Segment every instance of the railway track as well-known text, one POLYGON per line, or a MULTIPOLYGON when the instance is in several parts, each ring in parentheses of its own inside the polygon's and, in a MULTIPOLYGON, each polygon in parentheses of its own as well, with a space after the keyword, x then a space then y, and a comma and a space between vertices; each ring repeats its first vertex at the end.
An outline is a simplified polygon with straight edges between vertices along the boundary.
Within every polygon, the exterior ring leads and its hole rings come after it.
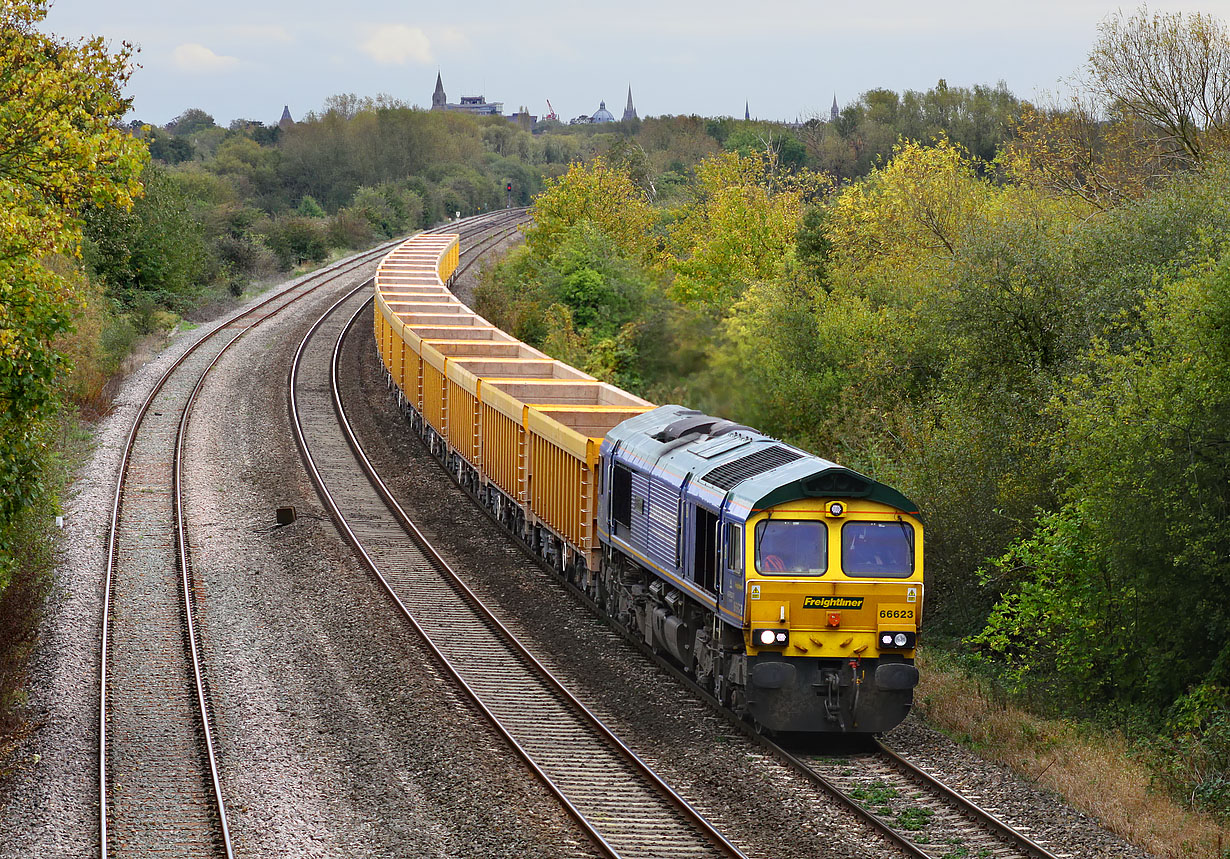
MULTIPOLYGON (((674 664, 645 645, 642 638, 611 622, 579 587, 553 570, 549 570, 575 597, 620 634, 641 653, 706 702, 743 735, 856 815, 902 852, 915 859, 1063 859, 1080 853, 1054 853, 1032 840, 1029 836, 915 765, 878 740, 869 740, 871 748, 823 753, 796 750, 734 717, 707 691, 674 664)), ((817 739, 816 744, 832 741, 835 748, 846 738, 817 739)), ((538 560, 531 548, 516 541, 532 560, 538 560)), ((474 499, 480 511, 487 511, 474 499)))
POLYGON ((836 754, 790 751, 769 740, 765 744, 779 757, 882 831, 910 856, 938 859, 953 857, 988 859, 1057 859, 1057 855, 1031 840, 1029 836, 1001 820, 968 798, 953 790, 879 741, 871 740, 865 750, 836 754))
POLYGON ((302 278, 258 304, 232 316, 187 350, 161 377, 139 410, 126 441, 112 506, 100 647, 99 698, 99 845, 103 859, 111 854, 233 856, 209 703, 209 689, 195 617, 196 598, 182 501, 184 444, 193 404, 208 373, 240 337, 298 300, 379 259, 395 242, 390 242, 302 278))
POLYGON ((349 426, 338 390, 336 363, 345 330, 364 313, 370 295, 358 289, 335 305, 304 338, 290 373, 290 407, 300 449, 317 488, 337 524, 444 669, 568 811, 604 855, 615 857, 743 856, 741 851, 679 796, 567 690, 454 573, 403 512, 370 465, 349 426))
MULTIPOLYGON (((485 230, 463 253, 463 258, 457 269, 450 278, 449 286, 481 258, 485 252, 505 238, 516 232, 520 225, 528 221, 526 208, 507 210, 508 214, 503 218, 492 218, 491 228, 485 230)), ((463 241, 471 236, 461 235, 463 241)))

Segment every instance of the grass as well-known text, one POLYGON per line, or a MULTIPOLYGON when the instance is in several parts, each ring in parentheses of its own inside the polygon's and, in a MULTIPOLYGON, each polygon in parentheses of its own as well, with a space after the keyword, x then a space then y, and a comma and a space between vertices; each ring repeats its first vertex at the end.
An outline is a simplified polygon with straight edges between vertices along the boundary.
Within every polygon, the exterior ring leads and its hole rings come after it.
POLYGON ((1153 855, 1178 859, 1230 859, 1230 827, 1219 824, 1214 817, 1185 810, 1165 795, 1150 789, 1152 776, 1123 735, 1086 724, 1040 718, 1010 704, 996 701, 950 657, 930 652, 920 659, 922 680, 916 694, 916 711, 925 721, 990 760, 996 761, 1063 797, 1068 803, 1100 821, 1106 828, 1153 855))
POLYGON ((898 792, 880 780, 865 787, 852 788, 849 795, 863 804, 884 805, 898 796, 898 792))

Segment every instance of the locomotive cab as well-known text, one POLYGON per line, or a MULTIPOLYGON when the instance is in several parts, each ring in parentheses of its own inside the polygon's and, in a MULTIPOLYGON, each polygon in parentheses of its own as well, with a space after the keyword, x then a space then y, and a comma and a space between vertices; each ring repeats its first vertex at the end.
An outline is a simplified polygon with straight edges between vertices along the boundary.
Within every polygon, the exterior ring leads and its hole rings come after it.
POLYGON ((880 732, 895 726, 908 714, 918 675, 913 663, 922 605, 922 527, 917 518, 885 504, 858 499, 811 499, 807 497, 759 512, 746 520, 744 645, 747 656, 746 704, 756 721, 779 730, 880 732))

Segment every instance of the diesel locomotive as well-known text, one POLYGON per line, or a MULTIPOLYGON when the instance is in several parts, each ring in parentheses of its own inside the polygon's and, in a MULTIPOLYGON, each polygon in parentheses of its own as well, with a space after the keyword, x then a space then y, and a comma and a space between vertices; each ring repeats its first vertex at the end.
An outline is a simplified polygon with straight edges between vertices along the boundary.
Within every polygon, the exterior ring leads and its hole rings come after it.
POLYGON ((889 486, 740 425, 676 405, 655 406, 553 359, 505 334, 456 300, 444 286, 457 260, 456 236, 415 236, 384 259, 375 278, 375 334, 377 349, 411 424, 462 485, 549 567, 572 581, 613 621, 676 664, 736 714, 766 730, 778 732, 883 732, 900 723, 910 709, 918 676, 914 661, 923 600, 923 528, 916 505, 889 486))

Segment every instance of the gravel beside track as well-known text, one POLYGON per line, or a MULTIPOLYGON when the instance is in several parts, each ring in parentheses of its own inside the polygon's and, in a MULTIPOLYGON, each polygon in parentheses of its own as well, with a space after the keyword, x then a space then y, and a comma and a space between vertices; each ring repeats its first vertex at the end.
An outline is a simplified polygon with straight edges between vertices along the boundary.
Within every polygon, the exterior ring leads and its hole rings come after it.
MULTIPOLYGON (((528 775, 494 732, 475 720, 435 669, 321 512, 287 428, 285 385, 286 365, 303 332, 342 288, 341 284, 246 337, 207 383, 190 426, 188 509, 199 610, 222 772, 237 855, 334 856, 542 857, 595 855, 572 822, 528 775), (294 525, 274 529, 274 509, 293 504, 301 514, 294 525)), ((99 427, 97 452, 76 483, 52 605, 31 668, 31 714, 42 726, 22 748, 23 767, 4 787, 0 817, 0 857, 97 856, 97 644, 106 523, 118 454, 136 408, 160 372, 208 326, 183 337, 129 380, 113 414, 99 427)))
POLYGON ((40 629, 40 642, 29 664, 29 718, 35 730, 18 751, 16 772, 0 786, 0 857, 92 856, 98 853, 97 718, 98 645, 111 503, 124 444, 137 412, 161 374, 190 346, 222 324, 218 321, 178 333, 164 350, 130 376, 116 396, 112 412, 94 427, 93 456, 79 471, 65 504, 65 527, 60 543, 61 562, 55 571, 51 596, 40 629))
POLYGON ((1003 767, 980 758, 934 729, 912 717, 884 738, 885 744, 955 790, 1058 855, 1077 857, 1114 857, 1118 859, 1147 859, 1150 855, 1100 826, 1097 821, 1068 805, 1055 794, 1003 767))
POLYGON ((278 323, 233 356, 199 408, 217 419, 200 422, 191 467, 198 480, 188 497, 202 598, 202 637, 209 643, 210 677, 237 854, 279 856, 534 856, 589 855, 585 842, 543 791, 536 790, 494 733, 476 723, 389 606, 386 597, 344 546, 318 502, 286 426, 285 370, 305 329, 340 291, 306 305, 292 322, 278 323), (273 529, 276 506, 296 506, 298 522, 273 529))

